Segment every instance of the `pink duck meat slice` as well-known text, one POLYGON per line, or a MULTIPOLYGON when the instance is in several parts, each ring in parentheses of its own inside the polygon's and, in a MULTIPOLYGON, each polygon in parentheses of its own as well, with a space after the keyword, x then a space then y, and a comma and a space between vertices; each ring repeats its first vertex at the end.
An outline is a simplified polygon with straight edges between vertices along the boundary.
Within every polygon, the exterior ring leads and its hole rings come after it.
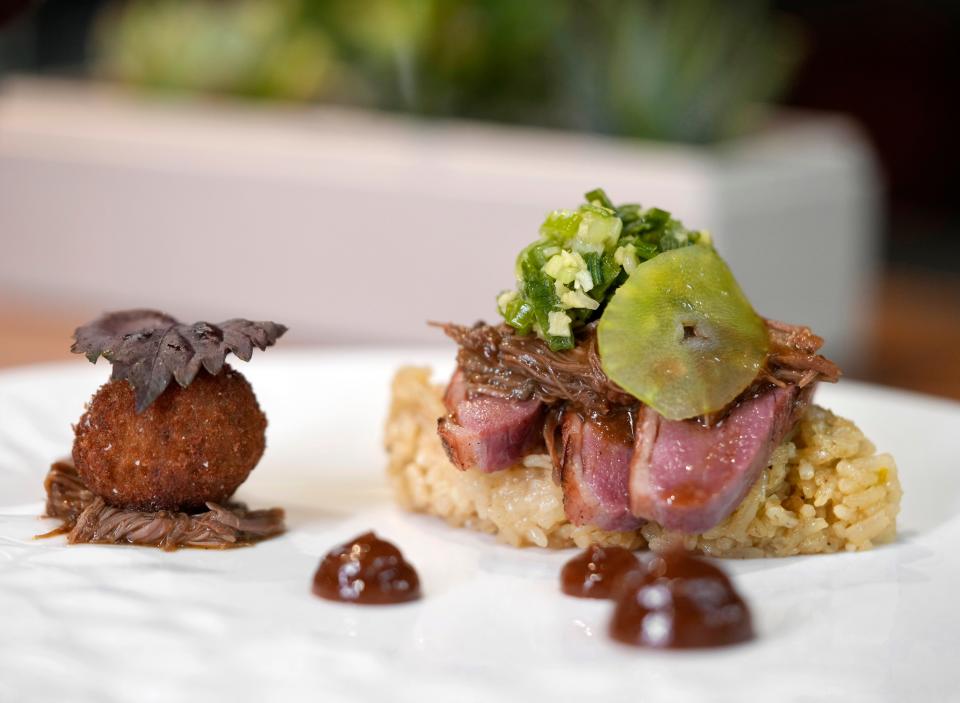
POLYGON ((599 422, 585 420, 576 412, 567 410, 562 419, 561 479, 566 517, 575 525, 592 525, 604 530, 621 531, 634 530, 644 522, 631 514, 629 494, 629 475, 633 446, 632 418, 627 414, 599 422))
POLYGON ((517 401, 486 396, 468 398, 463 374, 458 370, 453 376, 443 399, 450 414, 438 420, 438 433, 448 456, 453 464, 461 470, 472 468, 485 472, 495 472, 513 466, 529 453, 542 446, 543 440, 544 405, 538 400, 517 401))
POLYGON ((630 504, 633 515, 657 522, 666 528, 687 533, 699 533, 714 527, 737 508, 768 463, 772 452, 792 427, 810 396, 810 391, 799 394, 795 386, 783 388, 773 387, 756 396, 742 401, 718 425, 706 427, 694 420, 668 421, 648 407, 642 408, 637 423, 635 446, 629 481, 630 504))

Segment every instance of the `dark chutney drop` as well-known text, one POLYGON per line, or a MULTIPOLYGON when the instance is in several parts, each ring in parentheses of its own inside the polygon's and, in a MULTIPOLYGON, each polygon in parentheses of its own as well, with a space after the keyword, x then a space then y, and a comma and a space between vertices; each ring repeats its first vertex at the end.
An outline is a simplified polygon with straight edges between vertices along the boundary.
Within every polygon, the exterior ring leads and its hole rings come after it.
POLYGON ((336 601, 368 605, 398 604, 415 600, 421 597, 419 578, 413 566, 407 562, 399 549, 390 542, 380 539, 371 530, 331 550, 321 562, 314 577, 313 593, 321 598, 336 601))
POLYGON ((634 571, 625 576, 618 593, 609 633, 614 639, 630 645, 655 648, 703 648, 730 645, 750 640, 754 635, 749 608, 734 589, 730 579, 716 566, 682 552, 674 552, 650 560, 646 569, 634 571))
POLYGON ((591 546, 565 564, 561 572, 561 591, 574 597, 605 599, 613 596, 620 581, 630 571, 641 568, 640 562, 631 550, 620 547, 609 547, 591 546))

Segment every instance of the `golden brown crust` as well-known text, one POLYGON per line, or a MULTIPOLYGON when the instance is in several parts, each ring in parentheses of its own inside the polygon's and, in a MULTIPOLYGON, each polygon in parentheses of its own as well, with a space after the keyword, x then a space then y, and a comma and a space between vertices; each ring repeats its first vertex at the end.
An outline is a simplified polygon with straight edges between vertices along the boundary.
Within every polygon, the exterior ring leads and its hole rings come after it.
POLYGON ((244 376, 228 367, 215 377, 203 371, 187 389, 172 385, 146 410, 138 414, 134 410, 134 393, 127 381, 110 381, 98 390, 75 428, 73 459, 86 486, 111 506, 144 510, 196 511, 204 509, 206 502, 223 503, 231 496, 259 461, 265 448, 266 417, 260 409, 252 389, 244 376))

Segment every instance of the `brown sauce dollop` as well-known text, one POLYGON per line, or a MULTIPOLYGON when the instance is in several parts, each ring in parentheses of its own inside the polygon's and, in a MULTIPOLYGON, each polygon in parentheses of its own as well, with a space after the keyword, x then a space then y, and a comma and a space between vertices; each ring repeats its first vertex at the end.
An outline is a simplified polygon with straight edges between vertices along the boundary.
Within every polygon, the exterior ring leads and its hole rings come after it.
POLYGON ((652 559, 645 569, 634 571, 625 576, 618 593, 610 630, 611 637, 629 645, 657 648, 698 648, 723 646, 747 641, 754 637, 750 613, 743 599, 736 593, 730 580, 720 569, 705 561, 678 551, 652 559))
POLYGON ((390 542, 380 539, 371 530, 331 550, 321 562, 314 577, 313 593, 325 599, 344 602, 372 605, 397 604, 418 599, 421 595, 418 575, 412 565, 407 562, 399 549, 390 542))
POLYGON ((640 562, 631 550, 620 547, 609 547, 591 546, 565 564, 561 572, 561 590, 566 594, 577 597, 602 599, 612 597, 621 579, 631 571, 641 568, 640 562))

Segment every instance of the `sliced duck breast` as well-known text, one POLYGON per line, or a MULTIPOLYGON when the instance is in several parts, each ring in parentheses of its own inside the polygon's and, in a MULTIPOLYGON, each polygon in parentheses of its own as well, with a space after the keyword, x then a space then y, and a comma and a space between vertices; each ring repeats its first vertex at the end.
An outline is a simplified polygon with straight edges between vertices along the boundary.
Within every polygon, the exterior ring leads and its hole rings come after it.
POLYGON ((467 397, 466 385, 461 372, 456 371, 443 398, 451 414, 438 420, 438 433, 451 462, 461 470, 472 468, 485 472, 492 472, 506 469, 520 461, 523 457, 542 446, 545 405, 538 400, 518 401, 487 396, 467 397))
POLYGON ((623 412, 600 421, 584 419, 580 414, 568 409, 564 414, 561 423, 560 474, 564 497, 564 507, 567 518, 575 525, 592 525, 604 530, 619 531, 634 530, 644 522, 630 513, 629 476, 633 447, 633 419, 630 413, 623 412))
POLYGON ((660 524, 669 529, 689 533, 699 533, 714 527, 736 509, 768 463, 773 450, 791 429, 810 396, 810 392, 799 393, 795 386, 769 388, 755 396, 742 400, 716 425, 708 427, 695 420, 668 421, 648 407, 642 408, 639 414, 629 481, 630 507, 634 515, 660 524))

